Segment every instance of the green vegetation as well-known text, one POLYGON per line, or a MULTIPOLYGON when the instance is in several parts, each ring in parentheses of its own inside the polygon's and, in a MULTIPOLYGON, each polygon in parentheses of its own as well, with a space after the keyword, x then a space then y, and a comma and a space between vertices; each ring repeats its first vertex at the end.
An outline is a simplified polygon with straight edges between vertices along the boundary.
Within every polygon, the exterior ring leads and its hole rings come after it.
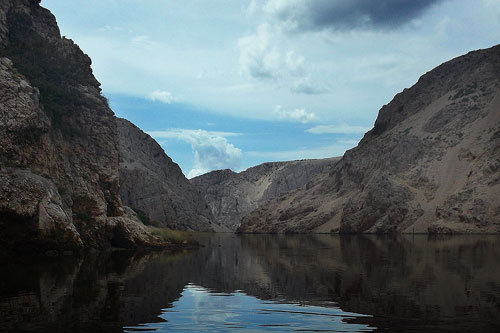
POLYGON ((152 235, 157 236, 169 243, 183 245, 197 245, 198 243, 193 237, 193 233, 178 230, 174 230, 166 228, 153 227, 151 230, 152 235))

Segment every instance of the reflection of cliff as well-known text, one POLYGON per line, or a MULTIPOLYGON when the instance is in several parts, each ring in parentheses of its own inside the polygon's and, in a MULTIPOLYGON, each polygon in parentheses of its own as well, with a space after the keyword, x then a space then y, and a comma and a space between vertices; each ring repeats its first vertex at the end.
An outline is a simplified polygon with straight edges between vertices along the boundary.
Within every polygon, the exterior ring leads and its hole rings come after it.
POLYGON ((458 236, 437 239, 420 236, 411 237, 312 235, 307 236, 215 234, 203 236, 199 241, 206 246, 194 252, 133 255, 126 252, 117 252, 92 258, 62 260, 31 263, 16 260, 16 264, 1 265, 0 271, 7 272, 0 283, 0 330, 30 330, 41 329, 50 331, 87 330, 120 331, 125 326, 159 321, 161 312, 179 298, 186 285, 192 283, 217 292, 232 292, 239 290, 261 299, 274 299, 327 306, 334 302, 345 311, 374 315, 374 318, 355 319, 375 326, 393 330, 422 329, 481 330, 495 330, 500 309, 500 266, 497 259, 500 255, 499 236, 458 236))
POLYGON ((337 302, 343 310, 385 317, 377 320, 376 326, 392 325, 389 319, 417 326, 425 322, 430 327, 444 323, 443 318, 448 318, 447 324, 457 328, 489 327, 499 313, 500 295, 500 268, 497 262, 500 252, 500 247, 495 244, 499 237, 456 237, 445 239, 429 239, 425 236, 391 238, 370 236, 360 237, 343 237, 318 235, 312 238, 296 237, 277 237, 266 242, 251 237, 253 244, 249 244, 257 255, 265 255, 268 261, 267 269, 275 288, 289 299, 298 300, 329 300, 337 302))
MULTIPOLYGON (((113 253, 79 259, 69 258, 46 260, 37 262, 18 260, 14 263, 9 263, 1 267, 2 272, 9 272, 8 276, 2 276, 2 283, 0 287, 0 331, 20 330, 25 331, 67 331, 71 330, 82 331, 121 331, 127 316, 121 303, 124 291, 124 283, 140 273, 155 254, 144 255, 138 254, 133 255, 126 252, 115 252, 113 253)), ((179 295, 182 290, 182 285, 176 294, 179 295)))
MULTIPOLYGON (((164 290, 168 290, 173 281, 184 280, 216 291, 229 292, 239 290, 262 299, 279 299, 304 303, 323 304, 334 301, 345 311, 375 315, 380 318, 362 320, 375 320, 375 326, 395 328, 397 324, 423 328, 423 322, 436 328, 444 324, 456 329, 475 326, 487 329, 498 315, 500 300, 500 268, 497 262, 500 252, 497 236, 433 238, 425 236, 406 237, 313 235, 309 236, 259 235, 216 235, 201 241, 207 246, 167 267, 159 266, 147 274, 147 280, 154 279, 152 285, 163 285, 164 290), (477 323, 478 318, 485 320, 477 323)), ((148 293, 154 298, 158 298, 153 292, 148 293)))
POLYGON ((176 256, 160 256, 152 258, 139 274, 125 282, 124 291, 121 302, 121 319, 123 323, 133 323, 156 322, 160 320, 157 316, 161 313, 161 309, 170 307, 172 302, 179 298, 184 287, 190 282, 218 292, 232 292, 236 290, 243 290, 249 294, 262 296, 262 298, 274 298, 278 295, 273 292, 272 284, 260 265, 260 261, 265 259, 254 256, 248 247, 244 247, 237 236, 230 234, 214 234, 201 240, 206 246, 196 251, 184 254, 180 257, 176 256))

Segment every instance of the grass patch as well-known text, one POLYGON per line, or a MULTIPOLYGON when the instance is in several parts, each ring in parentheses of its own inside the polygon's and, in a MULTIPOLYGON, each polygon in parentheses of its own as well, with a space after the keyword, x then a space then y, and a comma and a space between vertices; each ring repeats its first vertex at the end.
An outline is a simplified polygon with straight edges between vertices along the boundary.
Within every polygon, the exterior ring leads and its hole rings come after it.
POLYGON ((157 236, 169 243, 183 245, 197 245, 198 243, 194 238, 192 233, 184 231, 177 230, 173 230, 168 228, 164 228, 152 227, 151 230, 152 235, 157 236))

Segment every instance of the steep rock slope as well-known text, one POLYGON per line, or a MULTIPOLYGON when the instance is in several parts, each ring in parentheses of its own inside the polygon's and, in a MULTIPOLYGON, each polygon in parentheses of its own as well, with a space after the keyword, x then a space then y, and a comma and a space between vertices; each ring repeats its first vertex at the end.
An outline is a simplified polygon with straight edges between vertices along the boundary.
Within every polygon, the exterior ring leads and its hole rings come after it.
POLYGON ((194 178, 190 181, 203 195, 217 221, 234 231, 239 227, 242 217, 279 195, 306 185, 316 174, 320 173, 338 161, 338 157, 328 159, 265 163, 248 169, 240 173, 236 173, 230 170, 218 170, 194 178))
POLYGON ((0 5, 0 240, 2 246, 24 250, 99 248, 113 246, 132 248, 136 247, 161 245, 160 241, 149 234, 142 223, 132 215, 124 213, 119 194, 119 153, 115 117, 101 93, 99 82, 94 77, 90 66, 91 60, 71 40, 61 37, 55 18, 49 11, 39 6, 39 0, 1 0, 0 5))
POLYGON ((227 230, 214 223, 214 219, 207 205, 201 195, 185 177, 178 165, 171 160, 156 141, 127 120, 118 118, 116 120, 118 132, 120 155, 120 194, 123 204, 128 206, 145 215, 153 223, 177 229, 203 231, 218 231, 227 230))
POLYGON ((373 129, 366 134, 357 147, 345 153, 341 161, 305 188, 282 196, 250 214, 243 222, 239 232, 413 232, 448 233, 500 232, 500 45, 488 49, 471 52, 443 64, 421 77, 414 86, 396 95, 390 103, 381 108, 373 129))

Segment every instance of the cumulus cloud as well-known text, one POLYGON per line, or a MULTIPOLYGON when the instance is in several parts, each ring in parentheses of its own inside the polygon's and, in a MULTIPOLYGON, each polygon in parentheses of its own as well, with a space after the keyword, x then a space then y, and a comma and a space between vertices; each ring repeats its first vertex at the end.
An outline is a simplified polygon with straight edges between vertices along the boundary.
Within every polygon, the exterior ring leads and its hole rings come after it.
POLYGON ((395 29, 422 15, 427 9, 444 0, 413 0, 409 1, 395 0, 323 0, 270 0, 264 5, 264 10, 279 20, 287 30, 296 32, 305 31, 315 31, 327 29, 338 30, 349 30, 363 28, 395 29))
POLYGON ((194 164, 192 170, 188 173, 187 177, 192 178, 213 170, 226 169, 236 170, 241 166, 242 150, 236 147, 227 141, 226 137, 239 135, 238 133, 209 131, 201 130, 177 129, 166 131, 152 131, 147 133, 153 137, 159 139, 169 138, 182 140, 190 144, 194 153, 194 164))
POLYGON ((305 123, 315 121, 318 119, 316 115, 314 113, 308 112, 304 109, 284 110, 281 105, 276 105, 274 109, 274 113, 278 118, 290 121, 305 123))
POLYGON ((263 80, 271 80, 277 82, 281 85, 287 86, 292 93, 303 94, 321 94, 327 92, 327 90, 311 82, 306 67, 306 61, 304 56, 298 55, 293 51, 281 52, 279 48, 280 33, 273 32, 269 24, 262 24, 258 28, 255 34, 243 37, 239 39, 238 43, 240 50, 240 71, 256 79, 263 80))
POLYGON ((314 134, 363 134, 370 130, 370 127, 358 126, 354 126, 346 124, 342 124, 338 125, 322 125, 316 126, 306 130, 306 132, 314 134))
POLYGON ((170 92, 166 91, 159 90, 155 90, 150 94, 149 99, 153 101, 158 101, 166 104, 170 104, 177 101, 177 100, 170 92))
POLYGON ((281 58, 280 52, 271 44, 272 36, 269 25, 265 24, 261 24, 258 28, 256 33, 248 36, 243 37, 238 40, 238 45, 240 49, 240 56, 239 60, 242 72, 244 72, 255 78, 262 79, 276 78, 279 70, 281 58))

